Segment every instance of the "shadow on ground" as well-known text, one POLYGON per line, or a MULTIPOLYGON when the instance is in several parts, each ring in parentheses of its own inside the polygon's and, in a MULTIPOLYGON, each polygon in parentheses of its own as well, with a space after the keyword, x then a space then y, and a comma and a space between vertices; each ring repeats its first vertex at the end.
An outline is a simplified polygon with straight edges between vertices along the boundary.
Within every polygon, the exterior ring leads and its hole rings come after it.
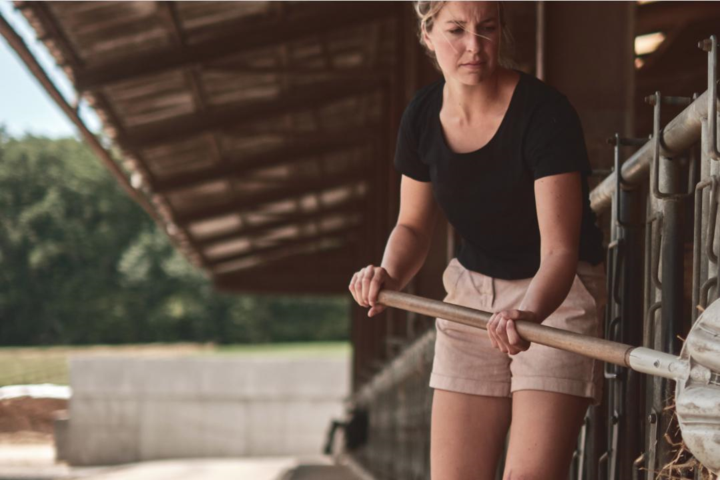
POLYGON ((277 480, 358 480, 358 477, 353 474, 348 467, 331 465, 313 465, 303 466, 301 465, 281 475, 277 480))

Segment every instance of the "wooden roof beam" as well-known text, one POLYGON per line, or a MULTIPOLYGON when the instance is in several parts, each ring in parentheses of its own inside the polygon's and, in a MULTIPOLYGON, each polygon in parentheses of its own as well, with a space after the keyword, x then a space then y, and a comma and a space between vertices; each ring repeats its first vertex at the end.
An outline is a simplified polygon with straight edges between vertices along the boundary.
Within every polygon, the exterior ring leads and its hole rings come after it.
POLYGON ((195 187, 207 182, 234 177, 239 177, 260 170, 286 164, 296 163, 303 158, 310 158, 366 145, 372 142, 377 135, 371 130, 357 132, 349 132, 330 137, 324 142, 303 142, 276 149, 263 153, 250 156, 225 157, 211 166, 205 168, 149 181, 149 187, 156 193, 165 194, 195 187))
POLYGON ((259 225, 242 228, 231 232, 209 237, 204 237, 200 240, 196 240, 197 245, 204 248, 208 248, 218 244, 248 236, 254 236, 280 227, 307 222, 313 222, 335 214, 349 214, 360 212, 364 201, 360 198, 355 198, 351 200, 343 202, 333 206, 299 214, 291 215, 259 225))
POLYGON ((174 141, 218 129, 250 123, 281 115, 325 106, 346 98, 369 93, 384 83, 379 78, 376 82, 360 81, 329 82, 308 88, 297 89, 292 94, 269 100, 225 109, 212 109, 196 114, 192 114, 148 125, 128 129, 116 139, 125 149, 136 150, 166 142, 174 141))
POLYGON ((226 203, 205 206, 185 212, 175 212, 174 219, 176 224, 181 225, 239 212, 245 209, 256 208, 260 205, 278 202, 284 200, 291 200, 296 197, 336 187, 357 185, 367 179, 370 172, 369 168, 356 168, 337 176, 319 179, 311 182, 307 181, 301 184, 281 189, 274 189, 254 195, 237 195, 226 203))
POLYGON ((354 251, 347 245, 326 249, 316 253, 308 253, 302 252, 275 260, 271 260, 260 266, 214 275, 212 279, 214 288, 220 291, 238 293, 288 293, 301 292, 307 294, 342 294, 347 293, 348 284, 356 265, 352 260, 354 251), (327 269, 325 259, 332 261, 332 272, 327 269))
POLYGON ((699 1, 683 1, 681 2, 656 2, 638 6, 636 17, 636 35, 641 35, 661 31, 666 33, 693 21, 704 21, 713 17, 720 17, 720 8, 715 4, 699 1))
POLYGON ((251 292, 276 292, 331 293, 346 293, 351 276, 357 266, 354 260, 352 245, 343 245, 337 247, 324 249, 320 252, 312 253, 301 252, 268 261, 259 266, 213 275, 213 285, 216 289, 246 293, 251 292))
POLYGON ((295 247, 309 245, 325 240, 336 240, 342 243, 347 243, 357 240, 357 235, 361 230, 360 224, 352 224, 331 231, 310 235, 305 235, 288 240, 283 241, 278 244, 220 258, 210 260, 209 263, 212 267, 218 267, 224 264, 238 261, 244 259, 257 256, 264 256, 273 253, 281 252, 295 247))
POLYGON ((75 86, 80 91, 96 90, 115 83, 199 64, 260 48, 268 48, 299 39, 315 36, 319 31, 338 30, 375 21, 396 14, 399 10, 395 2, 351 2, 338 4, 323 4, 316 18, 287 18, 281 21, 263 22, 232 28, 217 38, 194 45, 187 45, 183 48, 174 48, 127 58, 76 70, 75 74, 75 86))
MULTIPOLYGON (((281 243, 297 238, 302 238, 307 235, 307 231, 322 233, 330 233, 347 228, 351 226, 356 226, 362 223, 361 212, 356 210, 352 216, 348 213, 343 217, 339 219, 335 216, 336 221, 325 226, 321 225, 323 220, 332 220, 333 214, 327 214, 324 216, 316 216, 301 222, 285 222, 280 225, 275 227, 276 231, 274 233, 271 228, 255 229, 251 232, 245 231, 234 239, 247 241, 252 251, 252 245, 259 243, 266 243, 270 242, 281 243), (268 238, 268 237, 278 233, 282 234, 275 238, 268 238), (293 232, 286 229, 293 229, 293 232)), ((216 260, 224 257, 215 255, 216 260)), ((234 253, 224 255, 234 255, 234 253)))

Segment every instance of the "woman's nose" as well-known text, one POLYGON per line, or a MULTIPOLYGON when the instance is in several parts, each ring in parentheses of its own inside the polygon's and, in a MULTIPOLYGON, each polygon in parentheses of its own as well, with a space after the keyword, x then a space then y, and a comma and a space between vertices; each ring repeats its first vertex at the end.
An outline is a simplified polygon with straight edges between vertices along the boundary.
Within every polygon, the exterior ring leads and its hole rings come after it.
POLYGON ((472 53, 479 52, 481 48, 480 42, 482 42, 482 38, 475 32, 469 31, 467 36, 468 40, 466 46, 467 52, 472 53))

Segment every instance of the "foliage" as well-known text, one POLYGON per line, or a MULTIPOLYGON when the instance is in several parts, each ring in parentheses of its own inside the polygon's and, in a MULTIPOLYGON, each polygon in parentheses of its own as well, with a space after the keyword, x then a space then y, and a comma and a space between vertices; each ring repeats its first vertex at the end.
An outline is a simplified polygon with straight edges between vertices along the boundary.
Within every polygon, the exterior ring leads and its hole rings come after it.
POLYGON ((130 199, 84 144, 72 138, 52 139, 30 135, 12 139, 0 125, 0 331, 0 345, 29 345, 195 341, 226 343, 317 341, 344 340, 348 335, 348 304, 346 298, 281 297, 249 295, 223 295, 213 291, 208 280, 179 254, 153 221, 130 199))

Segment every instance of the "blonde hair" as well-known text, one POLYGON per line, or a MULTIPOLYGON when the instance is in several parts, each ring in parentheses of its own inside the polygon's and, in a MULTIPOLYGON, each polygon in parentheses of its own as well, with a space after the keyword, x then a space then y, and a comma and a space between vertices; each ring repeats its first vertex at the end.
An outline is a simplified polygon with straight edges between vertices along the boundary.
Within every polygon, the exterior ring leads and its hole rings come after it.
MULTIPOLYGON (((445 1, 435 1, 421 0, 413 2, 414 8, 418 18, 418 35, 420 44, 423 46, 426 53, 431 59, 436 69, 441 72, 441 70, 434 52, 429 49, 423 37, 424 32, 431 33, 434 24, 434 20, 446 3, 445 1)), ((504 1, 498 1, 498 11, 499 21, 501 28, 501 35, 498 56, 498 61, 501 66, 511 68, 516 68, 516 64, 512 59, 512 50, 514 43, 514 39, 505 22, 506 6, 504 1)))

